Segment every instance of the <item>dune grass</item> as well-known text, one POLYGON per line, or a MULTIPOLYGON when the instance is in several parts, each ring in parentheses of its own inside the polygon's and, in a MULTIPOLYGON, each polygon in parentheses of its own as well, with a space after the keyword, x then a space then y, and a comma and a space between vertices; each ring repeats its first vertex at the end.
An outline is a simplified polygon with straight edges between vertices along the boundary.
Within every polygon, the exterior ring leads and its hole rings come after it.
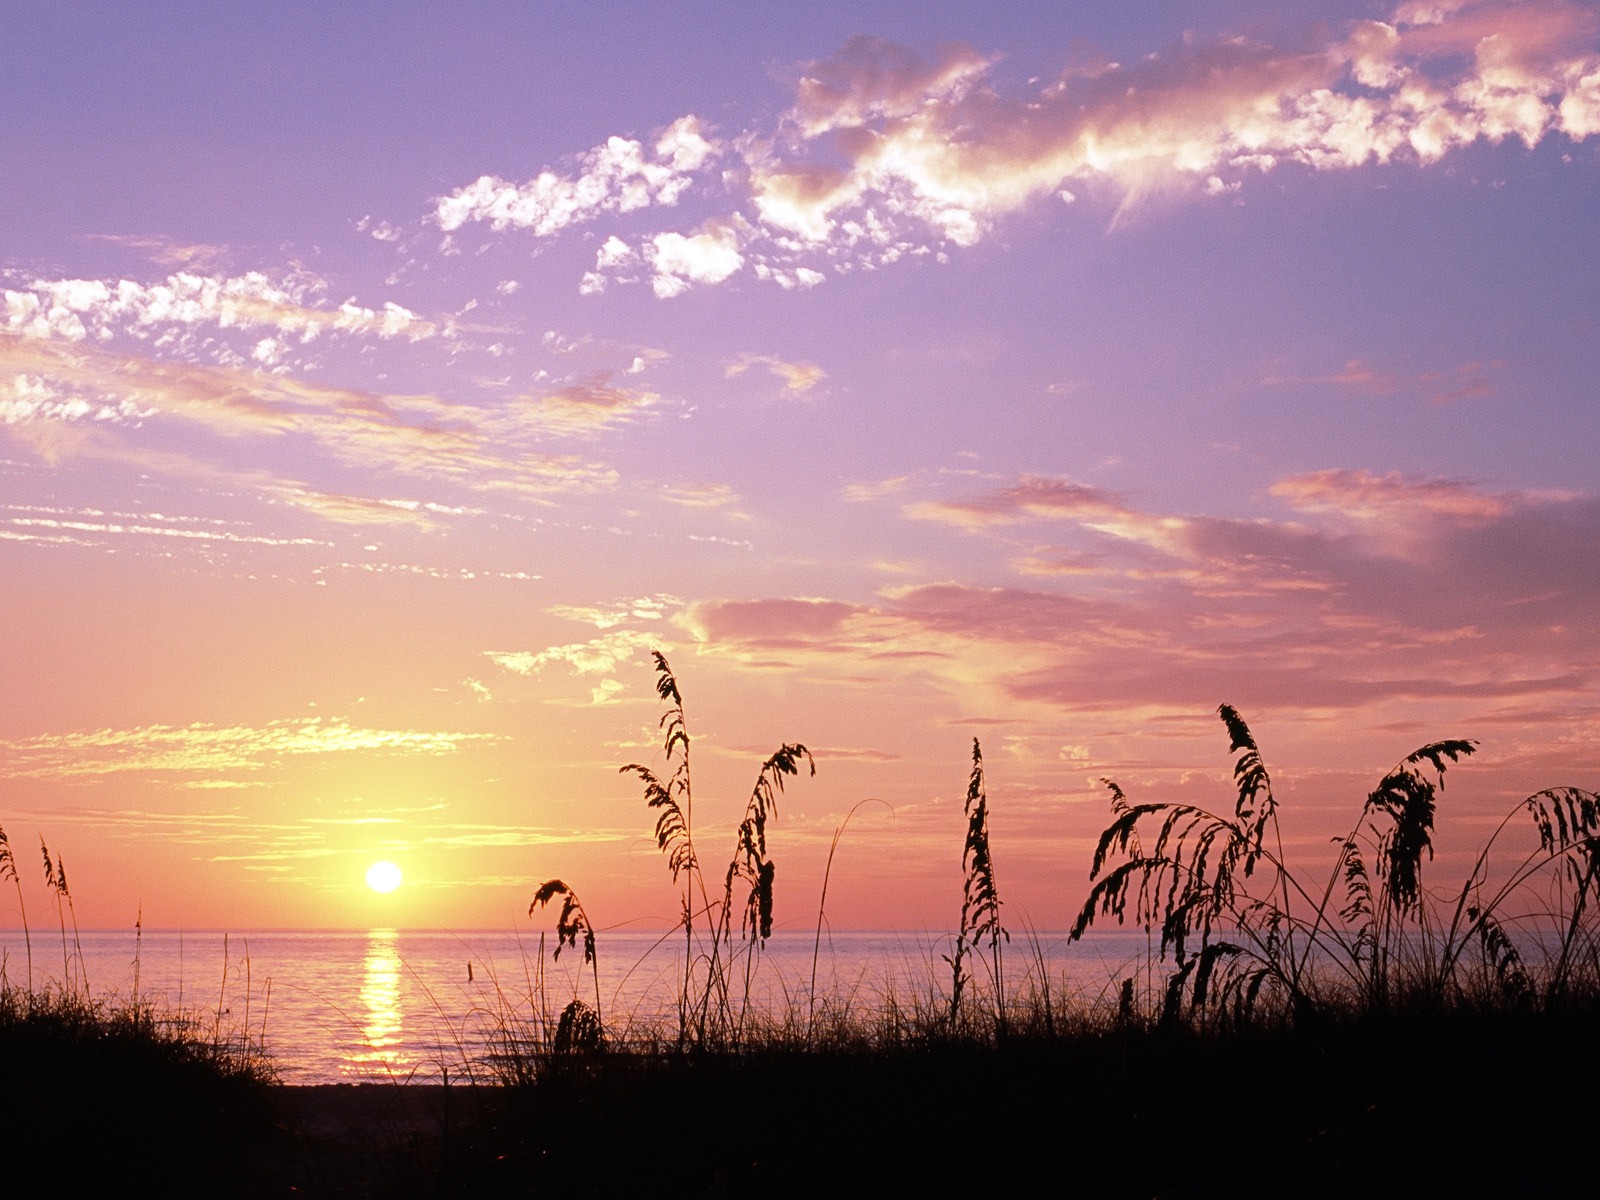
POLYGON ((0 1137, 49 1172, 51 1191, 67 1195, 97 1195, 113 1191, 169 1195, 272 1194, 264 1171, 275 1131, 271 1091, 277 1075, 259 1040, 222 1030, 220 1021, 171 1010, 139 993, 137 952, 132 995, 95 995, 90 990, 65 863, 40 841, 44 882, 57 910, 62 972, 59 981, 35 972, 32 940, 11 843, 0 827, 0 880, 15 884, 26 949, 21 980, 12 977, 10 960, 0 963, 0 1137))
POLYGON ((81 987, 29 987, 7 983, 0 986, 0 1125, 6 1144, 35 1163, 47 1164, 53 1193, 67 1195, 122 1193, 177 1195, 250 1195, 274 1139, 271 1064, 256 1046, 214 1039, 200 1021, 168 1015, 144 999, 89 996, 81 987))
POLYGON ((1459 739, 1427 743, 1398 762, 1367 795, 1348 834, 1337 838, 1325 883, 1308 877, 1285 859, 1271 780, 1254 736, 1236 711, 1225 704, 1218 710, 1236 754, 1232 811, 1159 801, 1133 804, 1111 780, 1112 820, 1100 837, 1090 869, 1093 886, 1073 929, 1076 938, 1105 917, 1160 931, 1158 956, 1170 964, 1158 1019, 1195 1025, 1289 1021, 1458 1008, 1512 1012, 1553 1009, 1600 993, 1600 797, 1576 787, 1546 788, 1512 807, 1481 847, 1464 882, 1440 892, 1424 885, 1425 862, 1432 857, 1436 811, 1447 768, 1475 753, 1475 743, 1459 739), (1501 842, 1520 820, 1537 842, 1501 852, 1501 842))
POLYGON ((1053 987, 1037 935, 1024 940, 1030 969, 1008 988, 1001 906, 981 745, 974 741, 966 799, 959 924, 939 980, 842 1005, 804 989, 776 1011, 742 1009, 730 996, 729 963, 754 961, 774 909, 761 787, 810 754, 786 744, 764 767, 721 897, 710 896, 698 876, 682 692, 665 659, 657 655, 668 779, 637 763, 661 848, 682 888, 684 955, 676 1027, 609 1032, 580 1054, 549 1039, 535 1051, 534 1087, 509 1090, 493 1126, 500 1151, 480 1161, 477 1182, 594 1195, 662 1185, 661 1163, 672 1162, 671 1193, 801 1192, 849 1180, 844 1189, 1014 1190, 1035 1182, 1041 1160, 1057 1161, 1094 1195, 1557 1195, 1587 1179, 1586 1167, 1553 1148, 1587 1136, 1586 1080, 1600 1055, 1587 1029, 1600 1010, 1600 796, 1574 786, 1545 789, 1516 804, 1480 849, 1466 878, 1438 890, 1426 879, 1446 771, 1477 751, 1467 739, 1431 741, 1397 762, 1359 803, 1348 833, 1333 840, 1324 875, 1286 857, 1273 781, 1253 731, 1230 705, 1218 709, 1233 759, 1233 792, 1217 807, 1130 798, 1110 779, 1111 815, 1089 865, 1091 888, 1071 937, 1110 921, 1150 932, 1151 957, 1090 998, 1053 987), (726 1137, 697 1138, 691 1153, 665 1113, 739 1112, 726 1137), (732 939, 735 878, 750 884, 739 950, 732 939), (585 1104, 606 1112, 602 1126, 572 1119, 585 1104), (604 1150, 616 1140, 633 1148, 621 1158, 604 1150))
MULTIPOLYGON (((1231 706, 1218 709, 1233 760, 1233 788, 1216 807, 1130 797, 1107 779, 1112 811, 1088 867, 1091 887, 1071 937, 1109 922, 1149 931, 1150 956, 1088 996, 1053 983, 1041 940, 1023 921, 1008 930, 997 880, 1006 847, 990 842, 990 783, 976 738, 967 780, 957 928, 946 955, 929 950, 926 979, 825 996, 798 984, 777 1005, 752 1000, 751 982, 777 910, 773 834, 785 781, 817 769, 804 744, 783 742, 760 766, 719 889, 701 869, 684 696, 666 658, 656 655, 665 769, 631 763, 681 902, 673 1016, 659 1022, 601 1009, 600 935, 573 886, 553 878, 536 888, 528 913, 555 912, 554 957, 574 949, 593 979, 593 1005, 575 994, 556 1017, 545 979, 543 937, 521 987, 497 980, 491 1057, 452 1065, 436 1124, 368 1145, 316 1142, 333 1165, 307 1173, 304 1131, 287 1156, 268 1101, 272 1071, 259 1042, 231 1042, 190 1019, 161 1014, 138 997, 91 999, 82 973, 64 868, 40 845, 58 916, 64 983, 35 988, 30 938, 25 986, 0 972, 0 1067, 9 1081, 2 1126, 72 1159, 71 1144, 92 1129, 117 1163, 181 1163, 175 1194, 474 1195, 687 1195, 1021 1191, 1050 1169, 1057 1189, 1107 1196, 1566 1195, 1588 1183, 1585 1145, 1600 1046, 1589 1032, 1600 1011, 1600 796, 1576 787, 1547 788, 1516 805, 1482 845, 1465 879, 1438 890, 1427 877, 1446 772, 1476 753, 1470 740, 1432 741, 1397 762, 1362 800, 1320 873, 1286 857, 1272 778, 1253 731, 1231 706)), ((16 881, 16 863, 0 829, 0 880, 16 881)), ((827 880, 816 916, 820 948, 827 880)))
MULTIPOLYGON (((1477 752, 1469 739, 1428 742, 1396 763, 1361 801, 1349 832, 1334 839, 1325 878, 1286 858, 1273 780, 1252 730, 1234 707, 1218 707, 1233 762, 1233 790, 1222 806, 1131 799, 1110 779, 1111 816, 1088 866, 1091 889, 1070 935, 1075 940, 1108 921, 1152 934, 1152 958, 1119 982, 1114 1018, 1118 1025, 1205 1030, 1290 1027, 1320 1021, 1459 1009, 1520 1014, 1593 1003, 1600 994, 1600 796, 1576 787, 1548 788, 1515 805, 1482 846, 1466 879, 1439 892, 1423 882, 1447 770, 1477 752), (1526 833, 1520 850, 1506 846, 1519 822, 1526 833)), ((681 891, 682 966, 674 1031, 632 1029, 630 1038, 605 1037, 596 969, 592 1048, 671 1044, 678 1050, 772 1048, 775 1038, 794 1050, 821 1036, 879 1045, 884 1028, 920 1044, 999 1042, 1010 1030, 1064 1032, 1101 1019, 1053 990, 1037 937, 1026 948, 1034 964, 1018 994, 1009 993, 1003 955, 1012 935, 1003 923, 982 747, 974 738, 966 795, 959 923, 947 955, 948 987, 931 980, 916 998, 887 997, 879 1010, 818 1023, 815 984, 799 1000, 807 1014, 758 1012, 749 1004, 749 978, 773 923, 775 870, 767 838, 785 778, 816 767, 804 745, 784 743, 760 768, 719 896, 706 886, 696 842, 689 737, 682 690, 665 657, 655 653, 667 771, 635 763, 620 769, 641 779, 657 842, 681 891)), ((586 965, 598 953, 594 927, 565 881, 543 883, 529 911, 562 895, 556 954, 582 936, 586 965)))

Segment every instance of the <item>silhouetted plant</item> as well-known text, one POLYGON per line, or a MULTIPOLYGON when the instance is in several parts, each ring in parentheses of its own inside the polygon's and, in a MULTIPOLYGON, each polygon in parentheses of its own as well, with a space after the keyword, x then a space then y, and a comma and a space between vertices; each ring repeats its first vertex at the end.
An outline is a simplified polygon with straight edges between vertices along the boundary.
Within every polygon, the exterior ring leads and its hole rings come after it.
MULTIPOLYGON (((1432 837, 1437 794, 1442 789, 1447 766, 1475 753, 1475 743, 1460 738, 1426 744, 1399 761, 1367 797, 1355 828, 1344 839, 1335 839, 1340 849, 1312 929, 1312 939, 1320 932, 1335 880, 1343 878, 1346 901, 1339 911, 1354 933, 1342 943, 1356 972, 1362 976, 1368 1005, 1387 1004, 1396 953, 1403 952, 1408 924, 1430 937, 1420 880, 1423 856, 1432 857, 1432 837), (1374 890, 1358 841, 1365 836, 1376 868, 1378 887, 1374 890)), ((1299 966, 1301 970, 1312 949, 1309 938, 1299 966)))
POLYGON ((1089 875, 1094 884, 1071 932, 1076 940, 1101 916, 1161 929, 1159 958, 1173 957, 1161 1011, 1164 1021, 1231 1001, 1235 1014, 1248 1017, 1264 994, 1276 995, 1297 1015, 1342 1003, 1335 981, 1342 980, 1362 1011, 1384 1010, 1397 1002, 1440 1004, 1467 996, 1470 985, 1460 969, 1471 951, 1482 968, 1476 991, 1517 1007, 1532 1000, 1541 987, 1547 1004, 1563 994, 1581 945, 1600 966, 1591 922, 1600 890, 1600 798, 1577 788, 1547 789, 1514 806, 1483 845, 1460 891, 1442 905, 1422 883, 1424 859, 1431 859, 1437 802, 1448 767, 1473 754, 1476 743, 1459 738, 1426 744, 1399 761, 1366 797, 1354 829, 1335 841, 1336 859, 1320 898, 1310 894, 1284 863, 1271 784, 1254 738, 1236 711, 1224 705, 1219 712, 1230 735, 1237 799, 1230 817, 1194 805, 1161 802, 1133 805, 1111 780, 1112 820, 1099 839, 1089 875), (1536 981, 1504 915, 1517 895, 1544 876, 1557 894, 1536 910, 1557 917, 1555 962, 1536 981), (1491 887, 1491 855, 1519 812, 1529 814, 1540 841, 1491 887), (1263 861, 1273 870, 1271 886, 1252 892, 1251 873, 1263 861))
POLYGON ((1543 790, 1529 797, 1525 804, 1539 834, 1541 851, 1563 858, 1563 871, 1555 886, 1562 891, 1568 884, 1574 888, 1560 940, 1557 964, 1549 981, 1549 997, 1558 999, 1567 988, 1573 957, 1585 916, 1589 914, 1600 889, 1600 796, 1577 788, 1563 787, 1543 790))
POLYGON ((700 1044, 706 1040, 710 1022, 724 1035, 734 1034, 727 975, 732 956, 733 887, 737 879, 748 885, 741 928, 752 942, 752 953, 772 930, 775 866, 767 854, 766 824, 775 814, 785 775, 796 776, 803 760, 813 776, 816 767, 805 745, 784 743, 762 765, 737 833, 735 853, 726 872, 724 897, 714 904, 706 892, 693 838, 693 794, 689 755, 690 743, 681 691, 664 654, 652 651, 657 673, 656 691, 667 706, 658 724, 665 733, 663 751, 670 769, 665 779, 644 764, 627 764, 619 770, 640 777, 647 806, 658 811, 655 833, 659 849, 666 855, 674 881, 683 883, 681 920, 685 933, 685 965, 679 1004, 679 1042, 691 1033, 700 1044), (698 892, 708 940, 703 952, 696 952, 694 893, 698 892), (695 963, 704 959, 704 983, 695 987, 695 963))
POLYGON ((1600 796, 1576 787, 1543 789, 1512 809, 1484 844, 1459 897, 1439 950, 1441 984, 1448 981, 1468 945, 1476 941, 1508 992, 1518 1000, 1531 985, 1519 956, 1504 934, 1498 914, 1514 895, 1551 868, 1549 911, 1559 916, 1557 959, 1545 982, 1546 1003, 1560 1001, 1569 986, 1573 957, 1581 938, 1586 938, 1592 957, 1595 947, 1593 921, 1600 878, 1600 796), (1514 818, 1521 812, 1527 812, 1538 834, 1538 847, 1525 855, 1492 891, 1487 887, 1489 854, 1514 818))
MULTIPOLYGON (((580 935, 582 939, 583 963, 591 967, 595 991, 595 1004, 592 1015, 598 1040, 601 1026, 601 1003, 595 931, 575 891, 559 879, 550 879, 538 886, 528 911, 531 918, 536 908, 545 906, 558 895, 562 897, 562 906, 557 921, 558 942, 552 957, 557 961, 564 946, 577 947, 580 935)), ((562 1021, 567 1020, 564 1011, 562 1021)))
MULTIPOLYGON (((1247 726, 1234 710, 1224 704, 1218 712, 1230 734, 1230 748, 1239 753, 1234 772, 1237 795, 1231 819, 1196 806, 1170 803, 1131 805, 1117 783, 1104 779, 1112 795, 1113 821, 1101 835, 1092 860, 1090 879, 1096 881, 1070 935, 1076 941, 1099 915, 1112 915, 1122 924, 1132 902, 1132 920, 1147 928, 1160 923, 1160 958, 1171 952, 1176 968, 1166 984, 1162 1021, 1175 1020, 1186 992, 1197 1009, 1206 1003, 1217 966, 1235 960, 1245 948, 1213 936, 1219 923, 1250 940, 1254 969, 1229 976, 1248 1005, 1253 1005, 1262 986, 1271 979, 1296 996, 1300 991, 1284 934, 1287 912, 1268 899, 1258 900, 1241 891, 1264 855, 1265 828, 1271 823, 1276 840, 1276 803, 1260 752, 1247 726), (1150 820, 1155 824, 1153 847, 1147 851, 1139 831, 1150 820), (1125 860, 1102 875, 1113 853, 1125 860)), ((1278 873, 1271 888, 1276 893, 1288 878, 1280 859, 1272 859, 1278 873)))
POLYGON ((663 751, 670 770, 665 781, 644 764, 625 764, 618 772, 637 774, 644 786, 644 796, 648 807, 658 811, 655 832, 658 847, 666 856, 674 883, 682 879, 684 889, 680 917, 685 937, 684 981, 679 996, 680 1037, 688 1029, 695 960, 693 891, 700 891, 702 913, 710 909, 695 851, 692 828, 693 798, 689 738, 681 693, 667 659, 660 651, 652 651, 657 673, 656 689, 659 696, 668 705, 657 725, 664 733, 663 751))
POLYGON ((785 775, 798 776, 800 761, 805 761, 811 775, 815 776, 815 764, 805 745, 785 743, 767 759, 760 770, 737 834, 736 850, 726 873, 723 918, 725 932, 732 909, 732 893, 735 880, 741 880, 749 886, 744 908, 743 929, 748 936, 764 942, 772 932, 774 865, 767 855, 765 830, 768 818, 776 815, 778 795, 783 791, 785 775))
POLYGON ((752 944, 745 958, 744 987, 741 1015, 747 1010, 752 973, 757 954, 772 933, 775 865, 767 855, 766 822, 777 813, 777 799, 784 789, 784 776, 798 776, 802 760, 814 777, 815 764, 805 745, 785 743, 762 764, 737 833, 736 846, 726 872, 724 896, 716 935, 731 961, 733 894, 736 880, 746 885, 740 933, 752 944))
POLYGON ((3 827, 0 827, 0 880, 8 879, 13 883, 18 899, 20 916, 25 942, 27 965, 27 986, 30 993, 32 989, 31 933, 27 921, 24 898, 13 852, 3 827))
POLYGON ((580 1054, 593 1054, 604 1049, 603 1027, 598 1012, 589 1008, 582 1000, 574 999, 563 1008, 559 1017, 552 1047, 553 1053, 558 1059, 580 1054))
POLYGON ((996 1028, 1003 1033, 1005 1025, 1005 1012, 1002 939, 1009 942, 1009 933, 1001 926, 999 918, 1000 901, 995 883, 988 828, 988 809, 980 743, 974 737, 971 769, 964 808, 967 824, 962 860, 964 876, 962 912, 954 955, 944 957, 952 969, 950 1016, 952 1029, 958 1025, 961 1000, 967 983, 964 961, 968 951, 977 952, 985 937, 989 945, 991 979, 994 991, 996 1028))
POLYGON ((825 865, 822 885, 819 900, 810 979, 807 995, 808 999, 807 1033, 809 1037, 816 1020, 816 979, 826 908, 826 900, 834 857, 844 833, 859 809, 870 804, 883 805, 892 815, 895 810, 884 801, 876 798, 866 798, 854 804, 834 832, 825 865))
POLYGON ((1473 743, 1459 740, 1431 743, 1403 759, 1368 797, 1356 829, 1338 842, 1340 853, 1321 902, 1313 900, 1284 863, 1272 784, 1253 734, 1236 710, 1225 704, 1218 709, 1237 757, 1233 774, 1237 793, 1231 818, 1190 804, 1160 803, 1133 805, 1111 780, 1113 819, 1098 841, 1090 872, 1095 884, 1071 932, 1078 939, 1097 916, 1129 917, 1148 928, 1160 924, 1160 957, 1171 953, 1175 967, 1166 984, 1162 1020, 1175 1020, 1184 1002, 1199 1010, 1211 999, 1220 970, 1220 999, 1233 999, 1248 1013, 1266 987, 1279 993, 1299 1012, 1315 1005, 1307 969, 1331 962, 1353 980, 1363 980, 1372 999, 1388 979, 1388 963, 1407 919, 1419 917, 1421 857, 1430 853, 1436 782, 1423 771, 1427 763, 1441 782, 1445 765, 1473 752, 1473 743), (1339 879, 1345 883, 1345 903, 1339 913, 1352 928, 1339 928, 1327 920, 1332 894, 1339 879), (1272 867, 1273 882, 1258 895, 1248 885, 1262 860, 1272 867), (1379 886, 1375 893, 1359 843, 1364 837, 1373 843, 1379 886), (1154 825, 1152 849, 1146 851, 1138 830, 1154 825), (1106 872, 1112 854, 1124 859, 1106 872))
MULTIPOLYGON (((72 971, 65 928, 67 915, 70 911, 73 928, 73 945, 80 972, 84 971, 77 923, 63 860, 59 854, 53 861, 42 836, 40 842, 45 884, 54 896, 61 936, 63 963, 63 988, 71 990, 77 987, 77 981, 72 971)), ((89 982, 84 974, 83 985, 86 990, 89 982)))

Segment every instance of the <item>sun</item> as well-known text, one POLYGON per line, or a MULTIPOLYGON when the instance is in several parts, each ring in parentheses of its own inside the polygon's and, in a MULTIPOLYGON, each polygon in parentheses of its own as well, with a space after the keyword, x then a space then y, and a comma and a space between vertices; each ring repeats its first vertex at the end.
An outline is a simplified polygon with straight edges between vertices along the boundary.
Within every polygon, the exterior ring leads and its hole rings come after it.
POLYGON ((365 877, 367 885, 376 892, 386 894, 394 891, 401 885, 403 877, 400 868, 392 862, 381 861, 369 866, 365 877))

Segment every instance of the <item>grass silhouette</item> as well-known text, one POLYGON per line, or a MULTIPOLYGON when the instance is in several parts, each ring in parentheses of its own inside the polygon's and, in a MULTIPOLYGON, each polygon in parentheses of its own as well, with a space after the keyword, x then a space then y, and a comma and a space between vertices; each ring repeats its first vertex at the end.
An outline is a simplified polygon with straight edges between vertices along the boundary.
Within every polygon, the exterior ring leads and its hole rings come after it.
POLYGON ((95 1195, 118 1191, 157 1195, 255 1194, 250 1178, 271 1156, 276 1135, 271 1065, 257 1044, 213 1038, 200 1019, 172 1014, 145 999, 91 997, 82 986, 32 988, 0 983, 0 1132, 18 1154, 48 1166, 52 1192, 65 1195, 95 1195))
POLYGON ((681 690, 665 656, 654 650, 658 694, 666 706, 658 724, 664 733, 665 778, 644 764, 630 763, 619 770, 639 776, 647 806, 657 813, 655 836, 675 883, 683 882, 680 923, 684 938, 684 975, 678 998, 677 1043, 700 1046, 737 1041, 748 999, 748 985, 754 957, 771 932, 775 865, 767 855, 766 826, 775 813, 786 776, 798 776, 802 761, 814 776, 816 767, 805 745, 784 743, 762 764, 737 833, 736 846, 725 875, 724 897, 718 902, 710 898, 695 847, 689 737, 681 690), (745 953, 745 991, 736 1011, 732 995, 734 891, 736 884, 746 888, 740 930, 748 939, 745 953))
MULTIPOLYGON (((769 831, 787 779, 816 769, 804 744, 783 742, 759 767, 720 889, 707 886, 696 839, 688 725, 679 680, 655 654, 665 766, 625 765, 638 780, 681 905, 671 1015, 660 1020, 602 1005, 597 930, 577 893, 563 878, 543 881, 528 908, 556 912, 554 955, 580 948, 595 997, 552 1004, 542 937, 520 985, 493 977, 491 1057, 474 1059, 463 1033, 444 1088, 316 1089, 287 1118, 262 1047, 141 1001, 90 998, 62 860, 40 845, 58 914, 64 980, 37 988, 13 984, 0 972, 1 1129, 62 1159, 67 1193, 149 1187, 140 1172, 156 1150, 172 1194, 455 1196, 1018 1192, 1043 1186, 1101 1196, 1569 1195, 1593 1185, 1585 1155, 1600 1046, 1589 1031, 1600 1012, 1600 796, 1575 787, 1548 788, 1516 804, 1480 847, 1464 881, 1439 891, 1428 877, 1446 772, 1476 752, 1469 740, 1431 741, 1393 765, 1365 797, 1322 874, 1286 858, 1273 780, 1253 731, 1233 707, 1218 709, 1233 761, 1232 789, 1218 806, 1131 798, 1110 779, 1111 815, 1088 864, 1091 887, 1070 936, 1076 941, 1107 921, 1149 931, 1149 957, 1093 995, 1053 986, 1041 940, 1024 922, 1009 977, 982 746, 974 739, 964 809, 959 926, 941 970, 929 951, 926 976, 819 998, 816 975, 828 890, 818 902, 811 979, 775 1003, 752 1000, 751 977, 777 912, 769 831), (367 1141, 326 1134, 329 1110, 404 1114, 367 1141), (116 1169, 90 1178, 72 1148, 91 1129, 116 1169)), ((20 886, 9 843, 0 829, 0 877, 20 886)))
POLYGON ((1424 861, 1432 857, 1435 814, 1447 767, 1475 753, 1475 743, 1460 739, 1427 743, 1398 762, 1369 793, 1349 834, 1335 840, 1336 852, 1326 883, 1316 889, 1285 861, 1271 781, 1253 735, 1237 711, 1224 704, 1219 711, 1236 755, 1232 813, 1162 801, 1133 804, 1111 780, 1112 819, 1097 843, 1090 872, 1094 884, 1073 928, 1074 939, 1103 917, 1160 931, 1158 956, 1171 962, 1158 1017, 1168 1025, 1182 1018, 1195 1025, 1383 1014, 1397 1008, 1436 1010, 1461 1005, 1509 1011, 1565 1004, 1578 989, 1590 998, 1600 992, 1600 928, 1596 922, 1600 864, 1600 797, 1571 787, 1542 790, 1512 808, 1481 848, 1465 882, 1441 896, 1423 886, 1424 861), (1495 848, 1519 814, 1537 830, 1538 845, 1497 878, 1490 874, 1495 848))
POLYGON ((1107 919, 1150 931, 1151 959, 1095 998, 1053 991, 1037 934, 1024 984, 1008 991, 982 748, 975 739, 966 799, 960 925, 946 962, 950 985, 886 991, 870 1003, 818 1005, 814 975, 798 1006, 727 1021, 726 967, 736 878, 748 884, 743 933, 754 946, 772 919, 761 783, 798 764, 803 748, 786 746, 763 767, 720 903, 698 894, 682 693, 664 658, 657 657, 669 780, 636 765, 675 879, 686 873, 682 923, 687 949, 677 1030, 645 1030, 577 1069, 551 1046, 529 1085, 497 1091, 462 1188, 605 1196, 639 1189, 668 1194, 1011 1191, 1039 1187, 1042 1163, 1069 1163, 1079 1191, 1108 1196, 1566 1195, 1590 1182, 1586 1164, 1546 1146, 1576 1145, 1588 1136, 1587 1081, 1600 1053, 1587 1028, 1600 1010, 1600 798, 1577 787, 1542 790, 1516 806, 1481 848, 1465 882, 1440 894, 1424 882, 1446 770, 1476 752, 1460 738, 1424 744, 1382 776, 1334 847, 1326 881, 1314 882, 1285 857, 1272 779, 1253 731, 1230 705, 1219 709, 1233 763, 1233 790, 1225 806, 1133 800, 1108 779, 1113 811, 1090 862, 1091 890, 1071 934, 1076 941, 1107 919), (667 1114, 715 1113, 737 1103, 742 1118, 725 1135, 688 1138, 667 1114), (1519 820, 1537 832, 1537 846, 1504 868, 1497 849, 1519 820), (695 925, 708 931, 709 949, 692 950, 695 925), (603 1123, 572 1119, 585 1108, 606 1114, 603 1123))

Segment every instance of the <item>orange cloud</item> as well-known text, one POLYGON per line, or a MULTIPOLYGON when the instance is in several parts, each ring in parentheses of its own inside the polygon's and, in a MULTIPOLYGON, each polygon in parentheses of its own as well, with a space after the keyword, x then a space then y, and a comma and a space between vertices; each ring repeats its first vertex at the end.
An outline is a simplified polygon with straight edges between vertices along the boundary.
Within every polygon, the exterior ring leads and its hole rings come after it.
POLYGON ((1364 470, 1330 469, 1299 475, 1276 483, 1268 490, 1300 510, 1336 512, 1363 519, 1433 516, 1485 521, 1504 515, 1510 502, 1507 496, 1488 494, 1470 483, 1447 479, 1415 479, 1394 471, 1381 476, 1364 470))
POLYGON ((576 383, 525 398, 516 405, 515 412, 533 428, 557 436, 582 436, 596 433, 630 422, 659 401, 659 394, 645 389, 616 386, 609 381, 610 375, 602 375, 586 382, 576 383))
POLYGON ((756 366, 764 367, 772 375, 782 381, 787 392, 798 395, 807 393, 817 386, 826 376, 826 372, 814 364, 789 362, 772 356, 750 353, 740 355, 726 365, 725 374, 726 378, 733 378, 756 366))

